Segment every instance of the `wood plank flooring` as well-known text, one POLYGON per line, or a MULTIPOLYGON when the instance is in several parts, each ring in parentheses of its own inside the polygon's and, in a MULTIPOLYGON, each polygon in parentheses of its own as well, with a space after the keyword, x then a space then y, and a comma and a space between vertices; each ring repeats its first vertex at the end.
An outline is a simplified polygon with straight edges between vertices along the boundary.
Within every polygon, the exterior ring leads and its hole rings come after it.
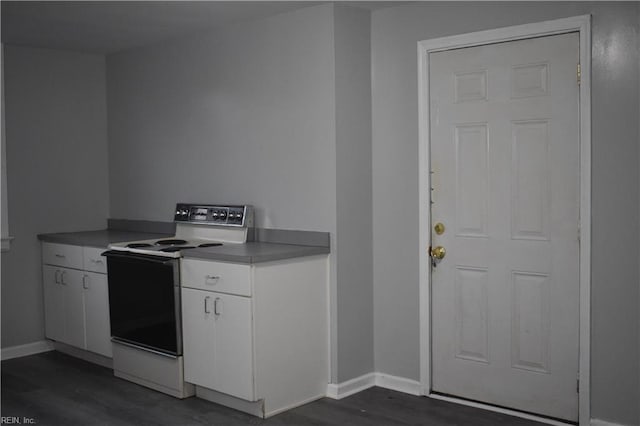
POLYGON ((13 416, 31 419, 38 425, 133 425, 212 425, 216 426, 257 425, 368 425, 394 426, 399 425, 460 426, 464 425, 481 426, 533 426, 542 424, 513 417, 423 397, 413 396, 375 387, 341 400, 325 398, 264 420, 197 398, 180 400, 114 377, 111 370, 54 351, 1 362, 1 414, 5 424, 4 416, 13 416))

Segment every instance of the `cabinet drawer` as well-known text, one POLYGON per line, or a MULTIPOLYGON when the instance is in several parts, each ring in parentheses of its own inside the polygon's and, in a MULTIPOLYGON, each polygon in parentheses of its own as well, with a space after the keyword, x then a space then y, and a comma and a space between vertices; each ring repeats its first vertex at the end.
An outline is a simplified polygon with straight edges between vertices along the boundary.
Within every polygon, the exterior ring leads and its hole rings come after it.
POLYGON ((185 287, 246 296, 251 296, 250 265, 243 265, 188 259, 183 259, 181 266, 181 285, 185 287))
POLYGON ((102 248, 84 247, 84 269, 88 271, 102 273, 107 273, 106 258, 100 255, 107 249, 102 248))
POLYGON ((62 244, 48 243, 42 243, 42 253, 43 263, 77 269, 83 269, 83 248, 80 246, 75 246, 62 244))

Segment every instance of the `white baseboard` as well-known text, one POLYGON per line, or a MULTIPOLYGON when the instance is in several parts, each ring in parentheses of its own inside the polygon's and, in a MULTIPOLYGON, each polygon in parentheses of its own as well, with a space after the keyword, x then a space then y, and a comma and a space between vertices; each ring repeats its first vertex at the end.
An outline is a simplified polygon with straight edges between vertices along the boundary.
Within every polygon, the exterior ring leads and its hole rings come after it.
POLYGON ((2 361, 36 354, 46 352, 53 350, 53 347, 49 341, 43 340, 26 344, 3 348, 1 349, 1 353, 0 357, 2 361))
POLYGON ((327 397, 335 399, 341 399, 372 387, 376 386, 393 390, 414 395, 421 395, 421 387, 419 382, 404 378, 381 373, 369 373, 339 384, 329 384, 327 390, 327 397))
POLYGON ((409 394, 414 395, 422 395, 421 385, 420 382, 402 377, 394 376, 382 373, 376 373, 376 386, 409 394))
POLYGON ((592 426, 624 426, 623 424, 615 423, 598 419, 594 419, 592 418, 590 423, 591 425, 592 426))
POLYGON ((376 385, 376 373, 369 373, 359 377, 337 384, 329 384, 327 388, 327 397, 335 399, 341 399, 367 389, 376 385))

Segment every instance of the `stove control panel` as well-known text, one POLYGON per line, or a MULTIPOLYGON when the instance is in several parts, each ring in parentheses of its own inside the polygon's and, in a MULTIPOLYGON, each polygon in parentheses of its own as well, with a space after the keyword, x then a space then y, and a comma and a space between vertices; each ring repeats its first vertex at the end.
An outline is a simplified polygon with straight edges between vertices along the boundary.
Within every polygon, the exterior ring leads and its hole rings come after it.
POLYGON ((223 226, 246 227, 253 227, 253 210, 251 206, 245 205, 215 205, 193 204, 179 203, 176 207, 174 221, 191 223, 223 226))

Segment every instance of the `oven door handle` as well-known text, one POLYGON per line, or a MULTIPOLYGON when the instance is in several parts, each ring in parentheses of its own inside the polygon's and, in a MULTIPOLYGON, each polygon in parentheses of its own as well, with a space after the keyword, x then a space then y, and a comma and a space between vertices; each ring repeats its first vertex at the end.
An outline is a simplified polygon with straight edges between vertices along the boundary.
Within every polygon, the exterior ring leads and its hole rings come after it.
POLYGON ((133 259, 138 260, 165 265, 174 263, 178 258, 168 258, 157 256, 134 253, 116 250, 109 250, 101 253, 102 256, 122 259, 129 260, 133 259))

